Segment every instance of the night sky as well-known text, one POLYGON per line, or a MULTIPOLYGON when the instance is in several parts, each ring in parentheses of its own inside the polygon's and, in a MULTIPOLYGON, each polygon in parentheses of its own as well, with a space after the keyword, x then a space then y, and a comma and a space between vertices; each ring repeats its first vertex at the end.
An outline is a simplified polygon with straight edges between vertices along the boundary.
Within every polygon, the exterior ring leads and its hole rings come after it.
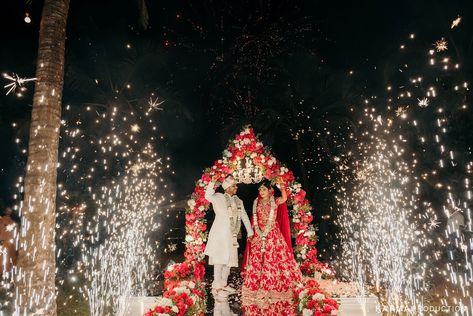
MULTIPOLYGON (((309 54, 334 73, 344 76, 353 70, 360 88, 375 90, 383 84, 383 69, 402 41, 413 31, 427 43, 432 42, 448 30, 452 19, 459 15, 463 17, 463 29, 472 25, 472 1, 325 1, 146 1, 149 21, 143 28, 138 1, 72 1, 68 23, 64 104, 78 106, 87 100, 107 99, 107 91, 96 92, 86 88, 83 78, 99 78, 105 67, 111 73, 116 85, 124 85, 128 78, 134 86, 134 94, 146 98, 149 92, 155 92, 166 100, 163 111, 156 114, 158 125, 157 135, 165 136, 165 145, 161 150, 172 158, 172 164, 177 176, 170 181, 179 200, 189 194, 201 171, 219 157, 227 141, 239 128, 237 123, 254 123, 252 115, 236 115, 230 104, 235 103, 235 97, 252 93, 251 105, 259 109, 271 84, 269 79, 274 63, 298 54, 309 54), (133 74, 120 73, 123 63, 132 58, 141 58, 141 64, 133 74), (268 34, 277 34, 276 39, 267 41, 268 46, 258 46, 267 39, 268 34), (262 47, 267 50, 258 56, 257 50, 262 47), (228 129, 229 121, 238 121, 228 129)), ((33 78, 34 73, 41 5, 41 1, 6 1, 1 11, 2 46, 0 50, 0 71, 33 78), (23 20, 25 12, 29 12, 33 22, 27 25, 23 20)), ((2 93, 0 97, 0 140, 3 150, 0 160, 0 197, 8 200, 14 191, 13 185, 23 169, 25 156, 18 152, 25 147, 32 100, 33 84, 28 84, 28 90, 22 98, 2 93), (13 140, 17 138, 22 139, 18 147, 13 140), (11 122, 16 122, 19 126, 12 129, 11 122)), ((262 137, 274 149, 276 157, 293 168, 296 175, 300 177, 300 172, 293 162, 294 153, 285 138, 276 133, 262 137)), ((321 167, 315 173, 322 176, 327 171, 321 167)))

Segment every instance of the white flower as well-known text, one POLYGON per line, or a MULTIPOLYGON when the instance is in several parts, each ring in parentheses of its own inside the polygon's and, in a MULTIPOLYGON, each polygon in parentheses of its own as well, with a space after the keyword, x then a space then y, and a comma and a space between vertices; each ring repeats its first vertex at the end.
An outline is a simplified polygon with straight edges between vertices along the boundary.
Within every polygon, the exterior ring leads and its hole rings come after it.
POLYGON ((174 305, 171 299, 167 298, 160 296, 162 297, 158 297, 158 299, 156 301, 156 305, 164 306, 168 306, 170 307, 174 305))
POLYGON ((299 293, 299 299, 303 299, 304 295, 305 297, 308 291, 307 289, 304 290, 299 293))
POLYGON ((190 287, 188 288, 194 289, 195 287, 195 282, 191 281, 190 281, 188 285, 190 287))
POLYGON ((192 209, 195 207, 196 203, 194 199, 190 199, 189 201, 188 199, 188 203, 187 201, 189 207, 192 209))
POLYGON ((313 311, 309 309, 304 309, 302 313, 302 316, 311 316, 313 315, 313 311))
POLYGON ((198 209, 201 211, 204 211, 205 209, 205 207, 201 205, 201 207, 200 205, 198 209))
POLYGON ((194 238, 190 235, 186 235, 185 240, 186 242, 190 242, 194 241, 194 238))
POLYGON ((174 291, 178 294, 184 293, 189 294, 190 294, 190 293, 189 289, 183 286, 179 287, 174 288, 174 291))
POLYGON ((312 298, 312 299, 317 300, 322 300, 326 297, 321 293, 317 293, 313 295, 312 298))
POLYGON ((178 313, 179 312, 179 308, 178 310, 177 306, 174 306, 171 308, 173 312, 178 313))
POLYGON ((326 275, 327 274, 331 275, 332 274, 332 270, 331 270, 327 268, 328 269, 323 269, 323 271, 326 275))
POLYGON ((174 269, 174 265, 169 265, 167 268, 168 271, 173 271, 174 269))
POLYGON ((257 155, 258 154, 254 152, 253 151, 250 155, 251 158, 255 158, 257 155))
POLYGON ((164 298, 164 296, 161 301, 161 304, 165 306, 169 306, 169 307, 174 305, 172 300, 168 298, 164 298))
POLYGON ((228 158, 232 157, 232 153, 229 151, 225 149, 223 153, 223 155, 226 157, 230 157, 228 158))

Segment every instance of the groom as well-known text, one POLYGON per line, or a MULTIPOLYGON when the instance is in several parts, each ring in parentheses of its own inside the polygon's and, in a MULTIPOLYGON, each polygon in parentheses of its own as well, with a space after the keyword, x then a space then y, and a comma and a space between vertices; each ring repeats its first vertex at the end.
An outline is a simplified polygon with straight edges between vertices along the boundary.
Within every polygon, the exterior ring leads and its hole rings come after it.
POLYGON ((241 226, 242 220, 248 233, 248 238, 253 235, 253 231, 242 201, 236 196, 237 188, 237 182, 230 176, 223 181, 222 186, 225 192, 224 194, 215 192, 215 179, 213 178, 206 188, 205 197, 212 204, 215 214, 215 218, 210 230, 204 254, 209 255, 209 264, 214 266, 214 280, 212 284, 212 294, 219 296, 227 296, 237 291, 233 288, 226 284, 230 273, 230 267, 238 267, 238 243, 237 239, 241 226))

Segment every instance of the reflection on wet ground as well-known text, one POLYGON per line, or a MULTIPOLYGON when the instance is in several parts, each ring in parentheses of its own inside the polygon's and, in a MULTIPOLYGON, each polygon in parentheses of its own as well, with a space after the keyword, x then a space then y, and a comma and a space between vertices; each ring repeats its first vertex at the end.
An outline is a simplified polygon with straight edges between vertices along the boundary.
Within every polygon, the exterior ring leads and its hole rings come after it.
POLYGON ((213 272, 212 267, 206 274, 208 279, 207 282, 207 290, 208 296, 207 307, 207 311, 206 315, 225 316, 229 316, 242 315, 241 306, 241 291, 242 279, 240 276, 240 268, 232 268, 230 276, 228 282, 229 285, 233 287, 237 290, 237 294, 229 295, 227 299, 218 297, 215 299, 211 293, 211 288, 210 286, 213 280, 213 272))

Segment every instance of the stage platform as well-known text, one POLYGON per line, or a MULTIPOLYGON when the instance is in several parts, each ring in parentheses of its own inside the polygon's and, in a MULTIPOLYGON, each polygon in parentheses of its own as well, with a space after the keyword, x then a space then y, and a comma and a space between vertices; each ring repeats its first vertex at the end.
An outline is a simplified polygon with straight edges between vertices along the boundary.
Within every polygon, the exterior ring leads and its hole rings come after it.
MULTIPOLYGON (((381 316, 380 308, 378 306, 378 298, 374 296, 369 297, 351 298, 347 297, 337 298, 336 299, 340 306, 339 316, 381 316)), ((123 316, 141 316, 155 305, 156 297, 128 297, 128 308, 126 312, 123 316)))

